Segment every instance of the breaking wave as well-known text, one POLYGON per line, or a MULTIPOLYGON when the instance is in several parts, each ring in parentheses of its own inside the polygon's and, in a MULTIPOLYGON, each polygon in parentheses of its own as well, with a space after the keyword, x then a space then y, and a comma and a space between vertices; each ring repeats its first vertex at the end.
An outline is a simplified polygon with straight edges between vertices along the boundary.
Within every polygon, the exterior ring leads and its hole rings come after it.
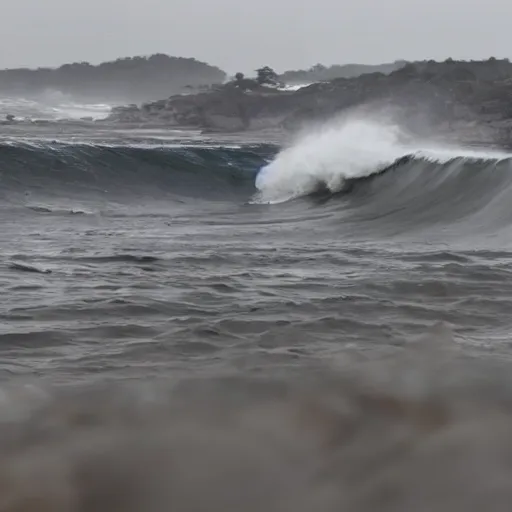
POLYGON ((257 198, 258 202, 279 203, 314 193, 321 188, 333 193, 342 191, 346 183, 380 174, 401 164, 409 163, 410 167, 431 165, 445 168, 449 174, 448 165, 456 161, 462 167, 465 163, 478 162, 484 167, 505 160, 509 160, 512 156, 505 153, 477 151, 456 148, 420 147, 405 141, 406 137, 397 126, 361 121, 352 121, 340 125, 329 126, 319 133, 313 133, 299 139, 296 143, 280 152, 272 162, 262 168, 256 179, 256 186, 259 191, 257 198))
POLYGON ((126 204, 133 204, 133 198, 147 196, 178 205, 194 206, 196 201, 211 201, 234 204, 276 204, 276 215, 289 204, 321 199, 317 206, 329 208, 328 214, 343 215, 343 221, 382 223, 414 230, 417 226, 459 224, 463 221, 473 229, 498 228, 512 224, 512 214, 508 205, 512 194, 512 155, 502 152, 420 144, 407 138, 397 127, 364 121, 352 121, 311 134, 282 149, 272 144, 228 146, 201 143, 165 145, 118 145, 94 143, 34 142, 3 142, 0 146, 0 196, 7 205, 17 202, 39 214, 86 214, 97 211, 86 199, 118 202, 120 197, 129 198, 126 204), (72 198, 80 200, 62 203, 58 198, 72 198))

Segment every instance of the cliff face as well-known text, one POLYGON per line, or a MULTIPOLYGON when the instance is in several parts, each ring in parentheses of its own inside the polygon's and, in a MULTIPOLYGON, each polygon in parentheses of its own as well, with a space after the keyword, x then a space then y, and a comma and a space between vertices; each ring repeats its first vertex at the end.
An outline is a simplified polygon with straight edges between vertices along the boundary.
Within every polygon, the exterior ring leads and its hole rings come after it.
POLYGON ((53 90, 79 98, 106 101, 142 101, 161 98, 172 92, 179 92, 188 86, 196 87, 222 83, 227 75, 220 69, 194 59, 171 57, 159 53, 149 57, 137 57, 120 59, 95 66, 85 62, 64 65, 55 69, 48 68, 30 69, 14 69, 0 70, 0 95, 11 96, 33 97, 49 90, 53 90))
POLYGON ((425 62, 409 64, 388 75, 380 73, 367 74, 356 77, 314 84, 294 92, 283 92, 262 88, 256 91, 244 91, 232 86, 223 86, 211 92, 185 96, 173 96, 168 99, 146 104, 141 107, 132 106, 128 111, 125 106, 114 110, 110 119, 124 122, 153 123, 174 126, 230 131, 255 130, 268 128, 295 129, 304 124, 329 118, 348 108, 365 105, 368 109, 390 108, 412 130, 421 131, 422 127, 435 126, 449 130, 458 125, 465 126, 493 124, 493 136, 509 136, 509 120, 512 127, 512 63, 492 60, 477 62, 425 62))

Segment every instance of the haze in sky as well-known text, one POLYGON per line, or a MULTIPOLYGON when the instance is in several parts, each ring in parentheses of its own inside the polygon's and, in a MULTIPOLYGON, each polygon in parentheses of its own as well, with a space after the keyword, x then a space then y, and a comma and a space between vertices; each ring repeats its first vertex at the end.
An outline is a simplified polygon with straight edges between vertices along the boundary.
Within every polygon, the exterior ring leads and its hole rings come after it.
POLYGON ((444 59, 448 57, 469 59, 510 57, 512 53, 512 33, 510 26, 512 3, 508 0, 491 0, 472 2, 464 0, 276 0, 241 1, 234 0, 2 0, 2 20, 0 34, 0 68, 54 66, 69 62, 86 61, 97 63, 123 56, 142 55, 160 52, 176 56, 194 57, 220 67, 231 73, 239 70, 248 72, 262 65, 269 65, 279 70, 309 67, 314 64, 378 63, 403 59, 444 59))

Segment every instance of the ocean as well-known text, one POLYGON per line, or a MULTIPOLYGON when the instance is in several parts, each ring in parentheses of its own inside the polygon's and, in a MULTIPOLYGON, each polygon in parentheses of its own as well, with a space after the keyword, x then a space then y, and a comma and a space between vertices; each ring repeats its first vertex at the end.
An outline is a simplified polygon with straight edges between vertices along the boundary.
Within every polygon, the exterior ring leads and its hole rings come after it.
POLYGON ((69 134, 38 128, 0 133, 0 243, 2 249, 0 319, 0 509, 7 511, 160 512, 245 511, 455 511, 508 510, 512 493, 511 339, 512 274, 512 153, 413 140, 393 125, 366 119, 348 119, 305 133, 283 143, 160 131, 100 130, 69 134))

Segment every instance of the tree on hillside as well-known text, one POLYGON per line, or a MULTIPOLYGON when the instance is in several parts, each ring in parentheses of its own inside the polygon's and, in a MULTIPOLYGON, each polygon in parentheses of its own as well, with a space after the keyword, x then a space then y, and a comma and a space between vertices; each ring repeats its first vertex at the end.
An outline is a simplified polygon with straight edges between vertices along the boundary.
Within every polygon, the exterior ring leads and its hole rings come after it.
POLYGON ((302 84, 320 81, 327 81, 342 78, 349 78, 377 72, 387 74, 389 74, 404 66, 407 62, 399 60, 392 63, 386 63, 378 65, 361 65, 357 64, 333 65, 328 67, 320 63, 316 64, 307 70, 288 70, 279 76, 279 81, 283 83, 292 84, 302 84))
POLYGON ((318 63, 310 68, 309 71, 311 73, 324 73, 328 68, 324 65, 320 63, 318 63))
POLYGON ((279 78, 277 74, 273 69, 268 66, 263 67, 256 70, 257 74, 257 78, 256 79, 259 84, 262 85, 266 84, 271 85, 277 85, 279 82, 279 78))
POLYGON ((233 86, 244 91, 255 90, 259 87, 258 82, 254 79, 246 78, 243 72, 236 72, 234 79, 229 84, 233 86))

